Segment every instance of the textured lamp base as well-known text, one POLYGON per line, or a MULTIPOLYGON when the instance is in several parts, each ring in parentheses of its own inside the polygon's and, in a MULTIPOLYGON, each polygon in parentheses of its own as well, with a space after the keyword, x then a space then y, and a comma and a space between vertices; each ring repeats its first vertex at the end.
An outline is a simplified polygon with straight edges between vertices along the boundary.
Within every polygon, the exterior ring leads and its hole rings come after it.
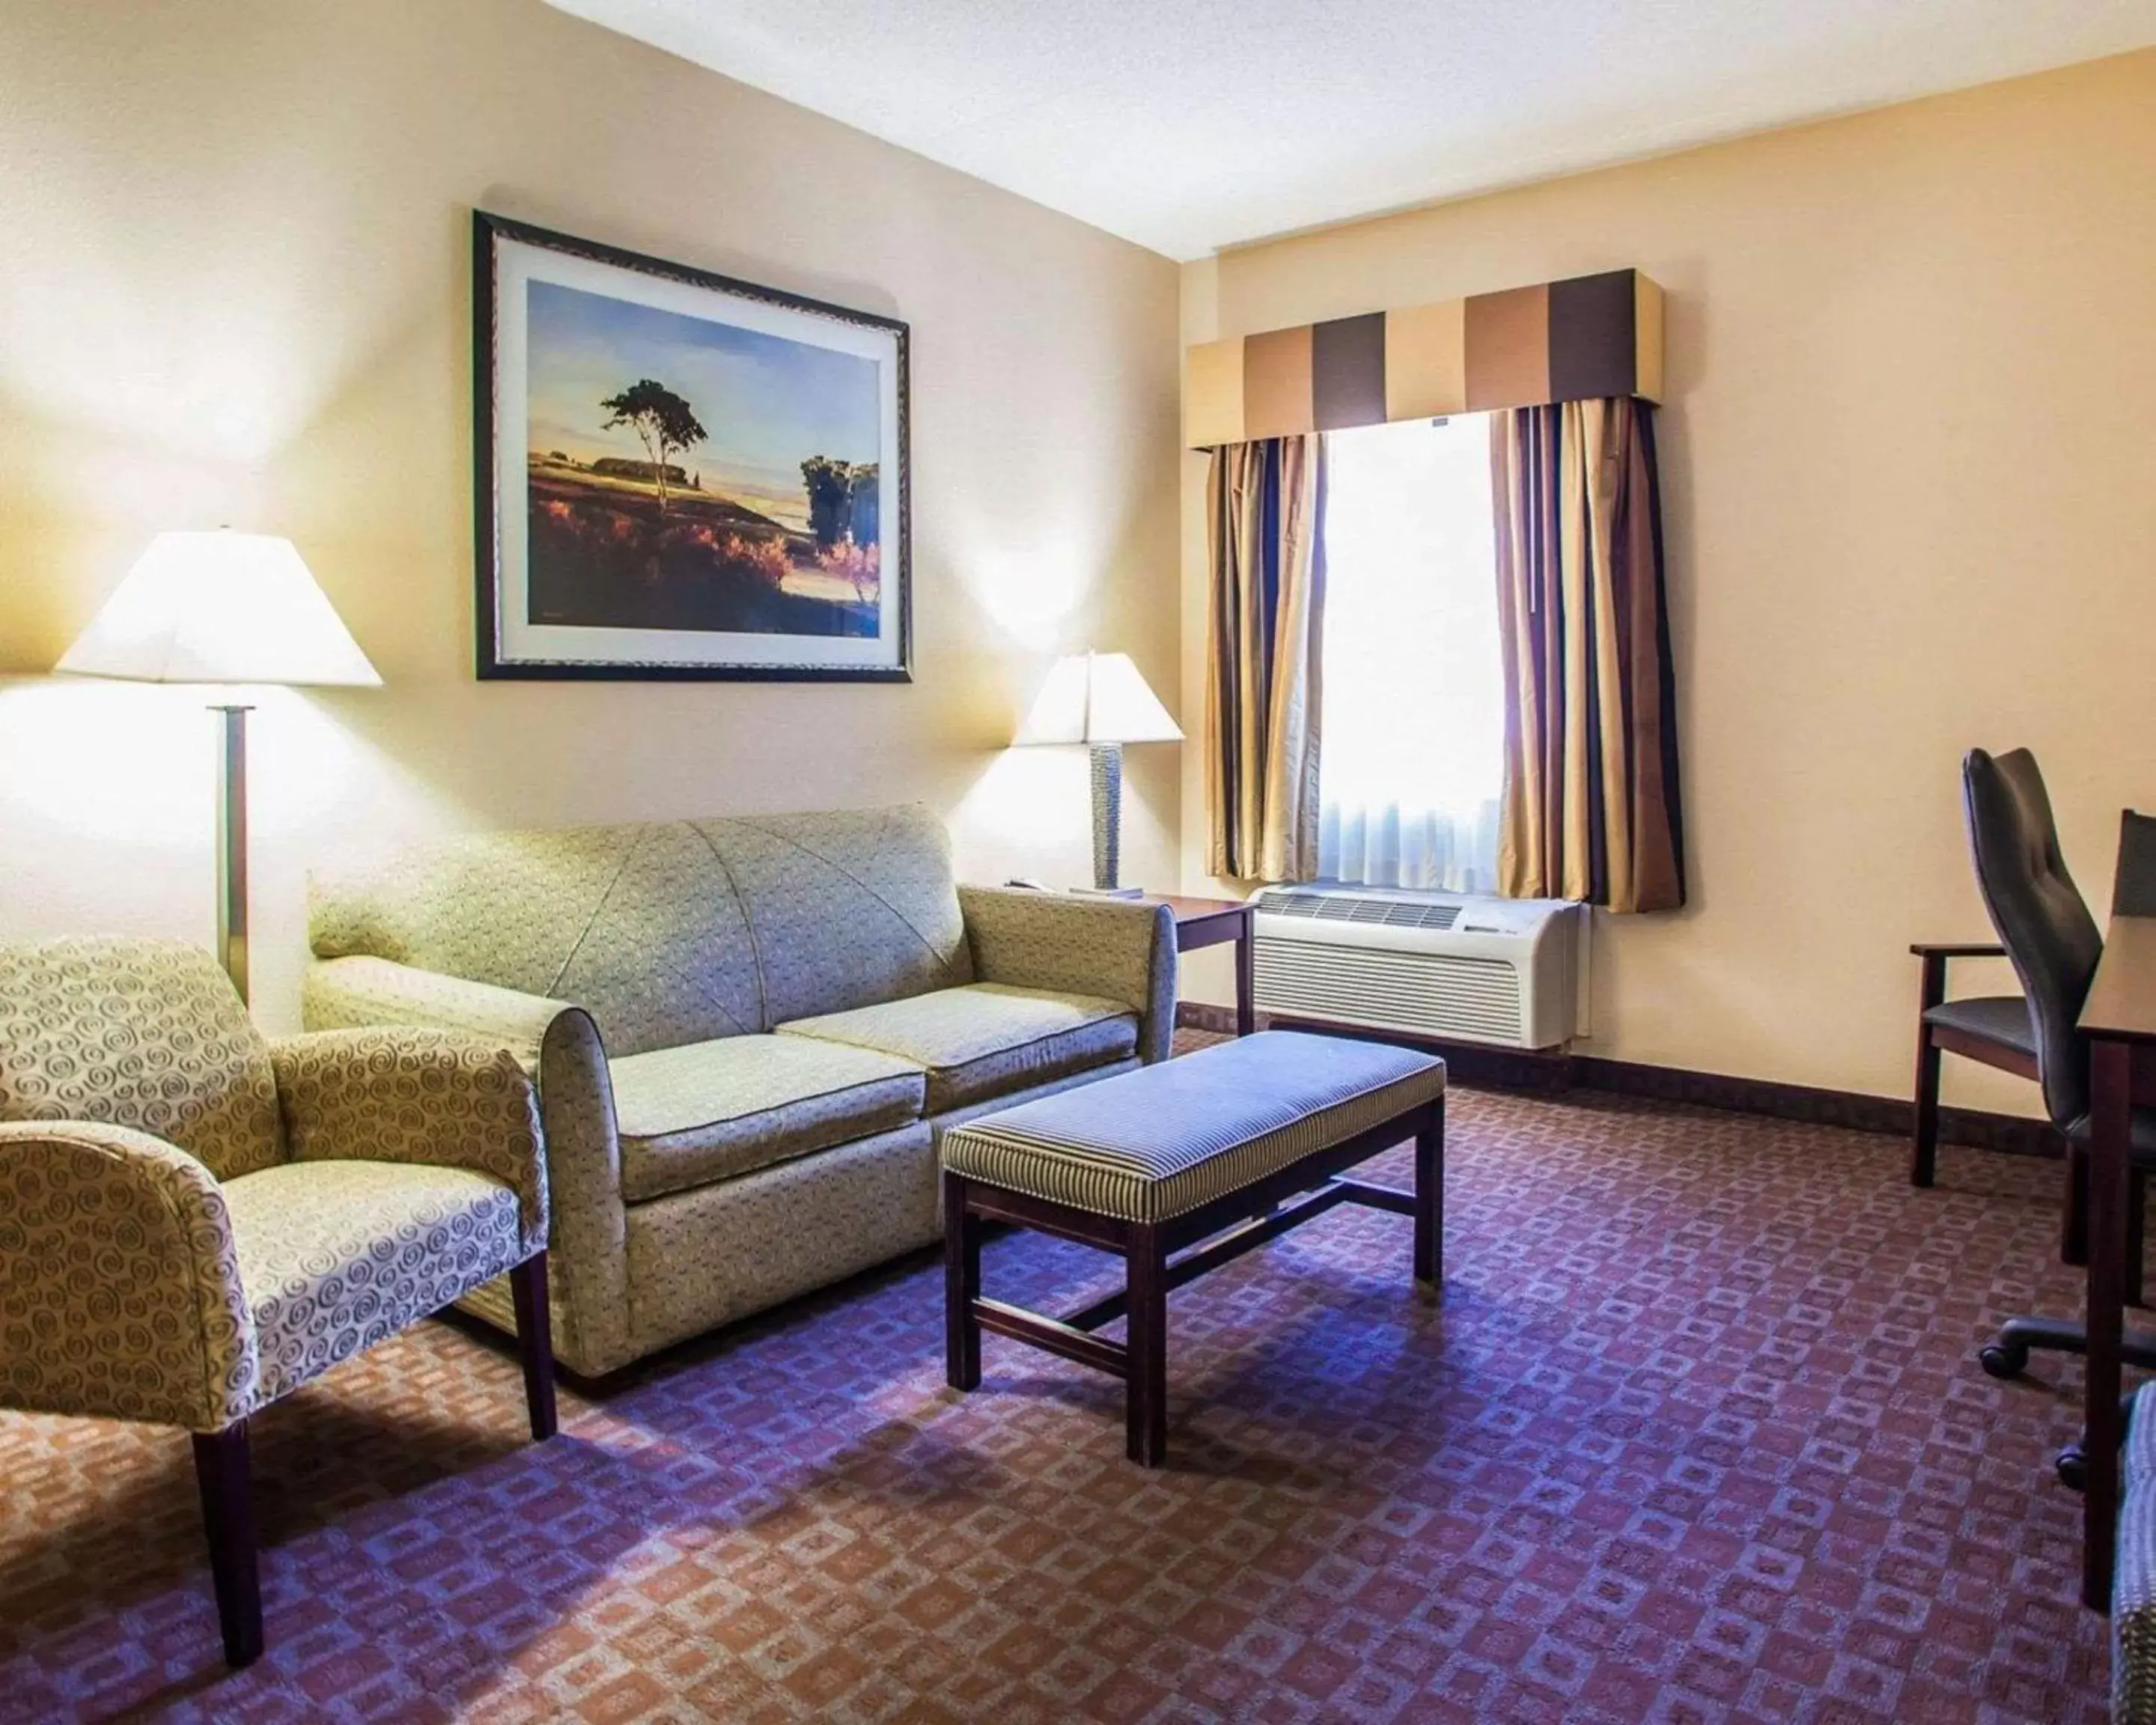
POLYGON ((1091 746, 1091 762, 1093 826, 1094 887, 1099 891, 1116 891, 1119 886, 1122 767, 1122 746, 1112 742, 1091 746))

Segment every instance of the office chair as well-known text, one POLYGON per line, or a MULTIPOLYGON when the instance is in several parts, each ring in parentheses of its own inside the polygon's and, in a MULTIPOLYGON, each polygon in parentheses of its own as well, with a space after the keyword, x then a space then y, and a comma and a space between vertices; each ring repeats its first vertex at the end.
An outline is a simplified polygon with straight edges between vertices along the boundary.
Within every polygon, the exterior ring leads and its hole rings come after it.
MULTIPOLYGON (((2048 1117, 2071 1147, 2080 1152, 2084 1178, 2089 1132, 2090 1055, 2076 1022, 2102 952, 2102 935, 2066 868, 2045 786, 2032 754, 2022 748, 1997 758, 1973 749, 1964 762, 1964 812, 1981 896, 2028 1002, 2038 1077, 2048 1117)), ((2032 1350, 2086 1353, 2086 1328, 2077 1322, 2019 1316, 2006 1321, 1979 1355, 1984 1371, 1997 1378, 2018 1376, 2032 1350)), ((2156 1110, 2134 1111, 2128 1283, 2138 1304, 2146 1173, 2156 1162, 2156 1110)), ((2123 1354, 2130 1364, 2156 1369, 2156 1337, 2128 1336, 2123 1354)), ((2061 1456, 2061 1475, 2074 1484, 2080 1466, 2077 1449, 2061 1456)), ((2128 891, 2143 890, 2137 861, 2128 891)))

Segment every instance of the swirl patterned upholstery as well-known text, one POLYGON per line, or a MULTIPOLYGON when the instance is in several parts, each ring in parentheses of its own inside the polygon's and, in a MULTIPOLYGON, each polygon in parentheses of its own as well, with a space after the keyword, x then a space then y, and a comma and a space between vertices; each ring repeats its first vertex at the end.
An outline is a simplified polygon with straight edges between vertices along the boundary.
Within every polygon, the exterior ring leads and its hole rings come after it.
POLYGON ((165 942, 107 938, 0 946, 0 1403, 25 1409, 167 1422, 213 1433, 352 1354, 509 1271, 545 1247, 547 1209, 531 1086, 511 1056, 485 1043, 434 1031, 398 1029, 267 1041, 208 953, 165 942))
MULTIPOLYGON (((462 836, 316 882, 305 1009, 310 1027, 429 1026, 481 1035, 538 1078, 554 1219, 551 1255, 556 1352, 574 1370, 598 1377, 675 1342, 862 1270, 938 1237, 936 1137, 969 1116, 1166 1057, 1176 999, 1173 919, 1164 906, 954 885, 947 833, 927 809, 906 807, 462 836)), ((497 1282, 465 1302, 492 1322, 511 1322, 508 1292, 497 1282)))
POLYGON ((0 1407, 177 1425, 191 1429, 227 1660, 244 1666, 264 1644, 246 1437, 252 1413, 361 1351, 506 1274, 516 1286, 533 1435, 551 1435, 555 1420, 545 1273, 548 1207, 534 1089, 513 1053, 491 1040, 403 1025, 265 1040, 209 955, 167 942, 110 938, 0 946, 0 1407))

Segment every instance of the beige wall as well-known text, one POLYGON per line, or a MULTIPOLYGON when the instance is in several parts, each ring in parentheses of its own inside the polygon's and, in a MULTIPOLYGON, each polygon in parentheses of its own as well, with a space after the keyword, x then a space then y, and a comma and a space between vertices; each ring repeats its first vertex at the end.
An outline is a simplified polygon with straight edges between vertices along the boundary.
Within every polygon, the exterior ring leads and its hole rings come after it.
MULTIPOLYGON (((1957 761, 1968 746, 2035 747, 2051 782, 2069 860, 2099 916, 2105 911, 2120 807, 2156 803, 2156 51, 1234 252, 1184 271, 1184 339, 1192 341, 1635 264, 1668 288, 1668 389, 1661 442, 1693 904, 1680 916, 1597 920, 1595 1050, 1624 1059, 1888 1094, 1907 1091, 1915 973, 1907 942, 1983 933, 1960 828, 1957 761)), ((1203 457, 1184 465, 1184 712, 1202 712, 1203 457)), ((1194 750, 1183 782, 1185 885, 1203 879, 1204 812, 1194 750)), ((1950 1095, 1988 1106, 2029 1106, 2026 1087, 1980 1074, 1951 1079, 1950 1095)))
MULTIPOLYGON (((272 693, 257 722, 258 999, 272 1024, 294 1017, 307 860, 395 835, 459 827, 838 805, 921 796, 950 815, 966 873, 1081 879, 1087 866, 1085 762, 1067 751, 1004 752, 1019 706, 1051 654, 1091 644, 1127 649, 1173 703, 1177 271, 1165 260, 983 184, 526 0, 177 0, 154 6, 14 0, 0 11, 0 936, 119 927, 208 938, 211 739, 196 692, 42 677, 153 531, 226 522, 291 535, 388 685, 382 692, 272 693), (473 681, 468 215, 475 205, 909 321, 912 327, 916 683, 911 687, 489 684, 473 681)), ((1177 866, 1176 752, 1134 751, 1126 843, 1131 875, 1165 884, 1177 866)))

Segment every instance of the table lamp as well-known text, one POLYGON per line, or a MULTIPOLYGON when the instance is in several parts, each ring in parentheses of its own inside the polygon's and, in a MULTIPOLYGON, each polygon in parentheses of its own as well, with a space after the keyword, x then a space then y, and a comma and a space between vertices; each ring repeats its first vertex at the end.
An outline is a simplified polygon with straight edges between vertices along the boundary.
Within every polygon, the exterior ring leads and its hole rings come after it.
MULTIPOLYGON (((151 682, 256 685, 379 685, 382 680, 344 626, 289 539, 223 530, 162 532, 155 538, 55 668, 60 672, 151 682)), ((212 703, 220 726, 217 832, 218 952, 244 1002, 249 992, 246 796, 246 703, 212 703)))
POLYGON ((1014 740, 1019 746, 1083 743, 1091 746, 1095 892, 1137 897, 1139 891, 1119 886, 1122 749, 1126 743, 1182 740, 1183 733, 1126 654, 1088 652, 1059 659, 1014 740))

